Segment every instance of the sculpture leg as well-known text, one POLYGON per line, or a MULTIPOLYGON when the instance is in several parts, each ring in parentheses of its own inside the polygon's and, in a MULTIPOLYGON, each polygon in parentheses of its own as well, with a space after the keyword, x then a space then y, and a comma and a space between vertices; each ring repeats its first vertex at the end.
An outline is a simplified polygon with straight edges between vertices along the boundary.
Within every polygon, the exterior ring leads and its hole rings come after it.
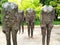
POLYGON ((19 33, 21 33, 21 26, 19 21, 19 33))
POLYGON ((47 45, 49 45, 50 40, 51 30, 47 30, 47 45))
POLYGON ((31 38, 33 38, 33 35, 34 23, 31 23, 31 38))
POLYGON ((42 37, 42 45, 45 45, 45 38, 46 32, 46 28, 42 27, 41 27, 42 37))
POLYGON ((13 45, 17 45, 17 32, 18 31, 14 30, 13 29, 12 34, 13 45))
POLYGON ((28 24, 28 35, 30 38, 30 24, 28 24))
POLYGON ((22 21, 22 33, 24 33, 24 23, 22 21))
POLYGON ((6 37, 7 45, 11 45, 10 38, 10 32, 9 29, 6 33, 6 37))
POLYGON ((52 26, 48 26, 47 29, 47 45, 49 45, 50 41, 51 32, 52 28, 52 26))

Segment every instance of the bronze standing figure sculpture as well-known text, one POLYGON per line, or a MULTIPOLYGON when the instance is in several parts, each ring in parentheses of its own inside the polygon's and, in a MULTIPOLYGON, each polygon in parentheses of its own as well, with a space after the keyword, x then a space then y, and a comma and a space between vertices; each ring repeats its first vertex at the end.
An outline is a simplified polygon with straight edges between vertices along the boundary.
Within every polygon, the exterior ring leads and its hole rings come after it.
POLYGON ((54 8, 53 7, 48 5, 44 5, 42 8, 40 16, 41 26, 42 39, 42 45, 45 45, 45 38, 46 34, 47 36, 46 44, 49 45, 51 33, 51 31, 53 27, 53 23, 55 16, 54 8))
POLYGON ((34 26, 35 16, 35 12, 32 8, 28 8, 26 11, 26 21, 28 28, 28 34, 29 38, 31 33, 31 38, 33 38, 33 34, 34 26))
POLYGON ((24 32, 24 11, 22 10, 18 10, 18 14, 19 20, 18 18, 19 26, 20 29, 18 30, 20 30, 19 33, 22 31, 23 34, 24 32), (21 31, 21 27, 22 25, 22 29, 21 31))
POLYGON ((17 5, 11 2, 7 2, 3 4, 2 7, 2 16, 3 14, 2 21, 2 30, 6 36, 7 45, 11 45, 11 41, 10 43, 11 37, 11 32, 12 34, 13 45, 17 45, 17 33, 19 29, 18 25, 20 25, 16 22, 18 22, 17 18, 18 20, 16 13, 17 15, 18 9, 17 5))

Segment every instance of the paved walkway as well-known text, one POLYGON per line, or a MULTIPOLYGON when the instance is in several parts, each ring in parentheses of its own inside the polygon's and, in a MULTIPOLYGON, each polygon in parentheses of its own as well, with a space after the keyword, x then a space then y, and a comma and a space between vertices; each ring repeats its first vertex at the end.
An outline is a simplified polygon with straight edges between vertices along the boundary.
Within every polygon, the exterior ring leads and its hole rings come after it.
MULTIPOLYGON (((41 30, 39 26, 37 26, 36 28, 35 26, 34 33, 34 38, 32 39, 33 38, 28 38, 27 32, 27 28, 25 26, 25 30, 24 34, 20 33, 21 34, 18 33, 17 37, 18 45, 42 45, 41 34, 41 30)), ((51 37, 50 45, 60 45, 60 28, 58 27, 55 28, 55 26, 52 30, 51 37)), ((2 31, 0 31, 0 45, 6 45, 6 43, 5 34, 2 33, 2 31)), ((0 26, 0 30, 3 30, 1 28, 0 26)), ((12 43, 12 42, 11 41, 11 43, 12 43)))

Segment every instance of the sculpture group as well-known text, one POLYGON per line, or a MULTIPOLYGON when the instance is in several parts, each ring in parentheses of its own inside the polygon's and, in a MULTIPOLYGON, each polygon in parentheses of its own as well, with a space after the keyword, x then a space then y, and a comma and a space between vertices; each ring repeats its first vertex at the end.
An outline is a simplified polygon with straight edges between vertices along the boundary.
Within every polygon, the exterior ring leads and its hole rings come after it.
MULTIPOLYGON (((18 6, 14 3, 10 2, 7 2, 3 4, 2 7, 2 16, 3 14, 2 19, 2 31, 5 33, 6 37, 7 45, 11 45, 11 41, 10 43, 11 36, 10 38, 11 34, 12 34, 13 45, 17 45, 17 33, 19 30, 19 33, 22 31, 23 34, 24 32, 24 11, 22 10, 18 10, 18 6), (21 26, 22 26, 22 30, 21 30, 21 26)), ((53 27, 53 23, 55 15, 54 17, 55 12, 54 14, 54 8, 52 6, 44 5, 42 8, 40 16, 40 20, 41 24, 40 23, 41 28, 42 38, 42 45, 45 45, 45 37, 47 34, 47 39, 46 42, 47 40, 47 45, 49 45, 50 39, 51 31, 53 27), (46 34, 46 32, 47 32, 47 33, 46 34)), ((31 38, 29 37, 33 38, 33 37, 34 23, 36 15, 36 13, 34 9, 30 8, 26 9, 26 22, 28 29, 28 37, 31 38)))

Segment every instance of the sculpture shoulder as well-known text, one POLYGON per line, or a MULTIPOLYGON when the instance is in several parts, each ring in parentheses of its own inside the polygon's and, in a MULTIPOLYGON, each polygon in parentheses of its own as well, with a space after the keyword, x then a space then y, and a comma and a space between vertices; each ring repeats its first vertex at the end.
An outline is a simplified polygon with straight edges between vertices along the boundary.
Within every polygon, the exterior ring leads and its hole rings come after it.
POLYGON ((45 12, 49 12, 53 11, 53 7, 52 6, 48 6, 46 5, 44 6, 43 6, 41 10, 45 12))
POLYGON ((34 12, 34 9, 30 8, 29 8, 25 11, 29 13, 34 12))
POLYGON ((15 3, 11 2, 7 2, 2 4, 2 8, 7 9, 13 9, 17 8, 17 5, 15 3))
POLYGON ((44 5, 41 9, 41 11, 47 12, 47 5, 44 5))
POLYGON ((47 6, 45 5, 40 9, 43 10, 47 8, 47 6))
POLYGON ((55 9, 51 6, 49 6, 48 9, 50 12, 54 10, 55 9))
POLYGON ((18 13, 24 13, 24 11, 22 10, 18 10, 18 13))

